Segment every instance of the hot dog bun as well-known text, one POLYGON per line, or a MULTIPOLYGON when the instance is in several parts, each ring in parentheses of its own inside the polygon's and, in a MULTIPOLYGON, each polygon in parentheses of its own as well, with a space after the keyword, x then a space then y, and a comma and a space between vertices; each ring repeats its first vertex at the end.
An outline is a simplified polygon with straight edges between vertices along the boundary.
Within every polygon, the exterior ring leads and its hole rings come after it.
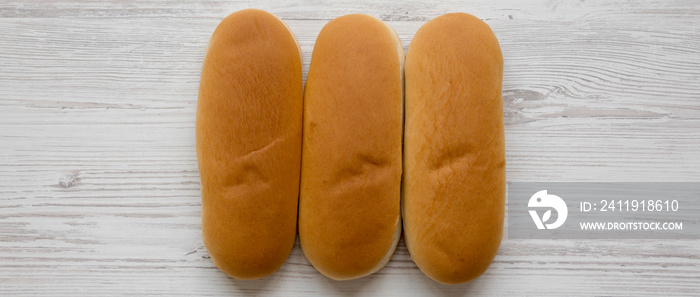
POLYGON ((324 27, 316 40, 305 88, 304 109, 304 132, 299 217, 300 243, 306 258, 323 274, 332 279, 343 280, 361 277, 375 272, 386 264, 394 250, 400 236, 400 183, 402 168, 402 78, 403 50, 398 36, 393 29, 374 17, 356 14, 343 16, 333 20, 324 27))
POLYGON ((303 108, 301 57, 300 50, 292 33, 283 22, 271 14, 260 10, 248 9, 231 14, 222 21, 212 35, 204 62, 200 84, 196 123, 196 141, 202 192, 202 229, 204 243, 214 263, 229 276, 239 279, 255 279, 271 274, 281 266, 290 253, 295 241, 300 170, 302 118, 303 108))
POLYGON ((466 282, 479 276, 486 270, 497 253, 502 236, 505 202, 505 152, 501 93, 503 61, 498 41, 488 25, 475 17, 464 13, 452 13, 435 18, 421 27, 412 40, 406 57, 406 109, 404 155, 403 206, 404 235, 406 244, 413 260, 426 275, 440 283, 453 284, 466 282))

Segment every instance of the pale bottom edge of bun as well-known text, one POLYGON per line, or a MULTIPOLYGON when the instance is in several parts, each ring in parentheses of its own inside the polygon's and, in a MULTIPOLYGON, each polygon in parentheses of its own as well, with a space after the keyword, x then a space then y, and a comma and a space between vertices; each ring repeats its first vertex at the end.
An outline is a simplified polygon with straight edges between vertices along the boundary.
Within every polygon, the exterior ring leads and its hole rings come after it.
MULTIPOLYGON (((210 258, 214 264, 221 272, 225 273, 228 277, 239 280, 255 280, 264 278, 273 274, 279 270, 289 256, 285 257, 285 261, 277 264, 273 266, 267 271, 252 273, 243 274, 234 272, 234 269, 231 269, 225 262, 219 261, 219 257, 217 255, 210 253, 208 249, 207 250, 210 258)), ((291 248, 290 253, 291 255, 291 248)), ((206 243, 205 246, 206 249, 206 243)))
POLYGON ((303 58, 301 50, 300 45, 294 33, 287 23, 278 16, 274 14, 270 13, 272 15, 280 21, 286 28, 288 30, 294 41, 297 46, 300 58, 300 62, 301 60, 302 62, 303 58))
POLYGON ((339 281, 351 280, 361 278, 372 274, 382 269, 389 261, 394 253, 399 241, 401 236, 402 226, 402 218, 400 214, 398 218, 397 228, 392 244, 386 255, 384 257, 375 267, 368 272, 357 276, 353 276, 345 278, 337 278, 326 276, 330 278, 339 281))
POLYGON ((394 253, 399 241, 401 236, 402 226, 402 219, 400 215, 399 215, 398 219, 397 228, 390 250, 388 252, 375 269, 373 270, 369 273, 367 275, 374 273, 378 271, 384 267, 389 261, 394 253))

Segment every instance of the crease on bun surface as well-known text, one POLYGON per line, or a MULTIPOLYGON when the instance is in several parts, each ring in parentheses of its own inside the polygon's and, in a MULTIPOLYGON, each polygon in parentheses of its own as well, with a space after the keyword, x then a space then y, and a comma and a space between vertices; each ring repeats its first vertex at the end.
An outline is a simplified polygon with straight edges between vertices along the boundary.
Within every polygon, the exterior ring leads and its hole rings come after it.
POLYGON ((464 13, 453 13, 438 17, 423 25, 416 33, 407 51, 405 71, 405 89, 404 172, 402 205, 405 241, 412 259, 427 276, 441 283, 454 284, 470 281, 484 273, 496 255, 502 238, 505 203, 505 147, 501 89, 502 85, 503 61, 498 41, 488 25, 475 17, 464 13))
POLYGON ((295 242, 300 171, 303 98, 301 55, 297 41, 287 26, 275 16, 262 10, 246 9, 234 13, 224 18, 213 33, 206 51, 200 83, 196 120, 196 143, 202 195, 202 230, 204 244, 217 267, 232 277, 239 279, 257 279, 271 274, 282 265, 290 253, 295 242))
POLYGON ((314 47, 304 95, 304 131, 299 216, 300 243, 306 257, 316 269, 329 278, 340 280, 359 278, 381 269, 388 261, 393 253, 401 233, 400 206, 400 182, 402 170, 402 80, 403 50, 397 34, 393 29, 374 17, 356 14, 339 17, 328 23, 319 34, 314 47))

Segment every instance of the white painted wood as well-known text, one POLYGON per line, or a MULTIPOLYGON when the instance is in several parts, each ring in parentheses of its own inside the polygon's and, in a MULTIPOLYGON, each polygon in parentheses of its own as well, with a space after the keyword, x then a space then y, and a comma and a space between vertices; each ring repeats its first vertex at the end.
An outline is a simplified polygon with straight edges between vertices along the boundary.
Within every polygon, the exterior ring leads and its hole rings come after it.
POLYGON ((346 13, 369 13, 389 22, 398 32, 406 49, 415 31, 427 20, 447 12, 466 11, 485 19, 500 39, 505 61, 504 92, 508 181, 700 181, 700 1, 489 1, 354 1, 262 2, 155 0, 145 1, 69 1, 7 0, 0 2, 0 296, 103 296, 148 295, 181 296, 286 296, 341 295, 346 296, 511 295, 700 295, 700 240, 599 240, 505 240, 487 274, 466 285, 442 286, 426 278, 411 261, 403 242, 384 270, 358 281, 334 282, 314 271, 296 246, 285 265, 271 277, 256 281, 232 281, 214 267, 201 243, 199 182, 194 148, 194 116, 203 51, 216 24, 228 13, 247 7, 265 8, 286 20, 301 43, 305 75, 315 39, 325 22, 346 13))

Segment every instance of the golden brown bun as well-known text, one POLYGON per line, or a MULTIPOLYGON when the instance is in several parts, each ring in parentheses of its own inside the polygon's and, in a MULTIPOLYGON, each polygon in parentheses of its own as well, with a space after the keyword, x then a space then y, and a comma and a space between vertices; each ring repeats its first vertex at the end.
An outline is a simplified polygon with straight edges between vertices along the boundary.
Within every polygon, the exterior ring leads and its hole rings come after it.
POLYGON ((404 237, 412 259, 425 274, 440 283, 451 284, 466 282, 479 276, 486 270, 497 253, 502 237, 505 197, 505 155, 501 92, 503 61, 498 41, 488 25, 473 16, 463 13, 454 13, 440 16, 422 26, 412 40, 406 57, 406 117, 405 126, 403 200, 404 237))
POLYGON ((402 127, 402 73, 403 51, 397 34, 387 25, 369 15, 346 15, 333 20, 324 27, 316 40, 305 88, 304 109, 304 136, 299 216, 299 229, 301 246, 307 259, 322 273, 332 279, 343 280, 361 277, 379 270, 389 259, 394 250, 400 234, 400 182, 402 167, 401 147, 402 127))
POLYGON ((202 227, 204 243, 214 263, 231 277, 242 279, 255 279, 271 274, 281 266, 290 253, 295 241, 301 149, 301 131, 303 107, 301 57, 295 38, 283 22, 267 12, 249 9, 236 12, 225 18, 213 33, 204 62, 200 85, 196 124, 197 153, 202 189, 202 227))

